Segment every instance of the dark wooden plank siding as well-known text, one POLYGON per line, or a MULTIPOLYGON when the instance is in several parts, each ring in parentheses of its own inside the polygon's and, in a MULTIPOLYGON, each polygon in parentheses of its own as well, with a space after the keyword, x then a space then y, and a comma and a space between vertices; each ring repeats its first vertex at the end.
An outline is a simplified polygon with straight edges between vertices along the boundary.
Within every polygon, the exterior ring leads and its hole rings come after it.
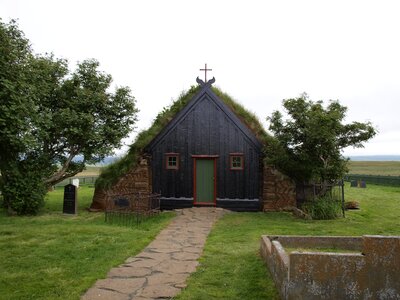
POLYGON ((154 192, 160 192, 164 198, 193 198, 193 162, 192 155, 219 155, 217 162, 217 199, 259 199, 259 163, 260 155, 254 145, 249 139, 214 101, 208 98, 206 93, 185 117, 153 148, 151 153, 152 157, 153 185, 154 192), (230 170, 230 153, 244 153, 244 170, 230 170), (165 153, 179 152, 179 170, 166 170, 165 153))

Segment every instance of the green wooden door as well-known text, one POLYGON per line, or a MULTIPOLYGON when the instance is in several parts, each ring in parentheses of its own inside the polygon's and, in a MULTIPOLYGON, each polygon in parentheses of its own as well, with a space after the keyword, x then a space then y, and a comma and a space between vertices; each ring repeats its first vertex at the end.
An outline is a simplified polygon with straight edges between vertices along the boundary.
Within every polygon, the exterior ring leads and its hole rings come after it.
POLYGON ((196 202, 207 203, 214 203, 214 196, 215 198, 214 189, 214 159, 196 159, 196 202))

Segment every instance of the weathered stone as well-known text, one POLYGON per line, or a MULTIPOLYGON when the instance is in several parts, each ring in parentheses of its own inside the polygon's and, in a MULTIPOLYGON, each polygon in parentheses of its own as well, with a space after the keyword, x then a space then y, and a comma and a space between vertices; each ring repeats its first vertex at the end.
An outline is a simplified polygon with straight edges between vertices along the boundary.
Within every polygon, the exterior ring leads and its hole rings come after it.
POLYGON ((170 225, 159 234, 151 244, 135 257, 127 259, 126 262, 117 268, 110 269, 107 279, 99 280, 92 289, 85 294, 82 299, 97 299, 96 297, 103 297, 99 299, 165 299, 173 297, 179 293, 180 289, 186 287, 185 281, 190 274, 195 271, 198 264, 197 259, 202 251, 208 234, 210 232, 212 225, 219 216, 223 215, 224 210, 212 208, 196 208, 182 210, 182 214, 178 215, 170 225), (130 298, 126 298, 125 294, 129 294, 130 298), (104 289, 104 297, 101 293, 104 289))
POLYGON ((190 274, 185 273, 175 274, 172 276, 168 273, 156 273, 149 276, 148 275, 147 281, 147 285, 154 286, 152 285, 169 284, 173 284, 184 283, 189 275, 190 274))
POLYGON ((264 166, 263 183, 262 197, 263 199, 263 211, 276 211, 286 206, 296 206, 296 187, 294 182, 288 177, 284 175, 278 171, 268 166, 264 166))
POLYGON ((130 298, 128 295, 119 293, 114 291, 101 289, 95 287, 88 290, 85 295, 80 298, 83 300, 129 300, 130 298))
POLYGON ((178 253, 174 253, 171 255, 173 259, 178 260, 184 261, 197 260, 199 258, 199 254, 198 253, 182 252, 176 252, 178 253))
MULTIPOLYGON (((150 178, 151 170, 150 166, 147 162, 147 158, 141 157, 143 158, 139 158, 139 165, 138 165, 127 173, 120 177, 118 180, 107 192, 111 194, 118 191, 120 192, 127 188, 131 192, 141 192, 147 194, 152 193, 152 186, 150 178), (146 161, 146 163, 143 162, 146 161)), ((92 203, 90 207, 91 210, 104 210, 106 205, 107 194, 105 190, 96 187, 93 198, 92 203)))
POLYGON ((148 183, 146 182, 135 182, 134 185, 135 188, 146 188, 148 187, 148 183))
POLYGON ((303 299, 400 299, 400 236, 376 236, 350 237, 320 237, 298 236, 262 236, 261 241, 260 252, 269 269, 282 298, 286 300, 303 299), (314 248, 319 247, 343 249, 342 253, 323 252, 313 251, 293 251, 288 255, 285 250, 285 246, 295 248, 314 248), (351 253, 352 250, 360 251, 357 253, 351 253))
POLYGON ((167 273, 172 275, 182 273, 191 273, 195 271, 199 263, 196 261, 182 261, 178 262, 174 261, 166 261, 164 262, 163 262, 159 265, 155 266, 153 269, 159 272, 162 272, 167 273))
POLYGON ((161 261, 170 259, 171 255, 172 254, 167 253, 151 252, 146 252, 144 251, 139 254, 136 256, 142 259, 145 258, 150 258, 157 261, 161 261))
POLYGON ((182 248, 179 244, 173 243, 170 242, 172 241, 162 240, 161 241, 157 239, 149 244, 147 248, 150 249, 154 249, 152 248, 159 249, 164 249, 166 248, 174 250, 179 250, 182 248))
POLYGON ((168 248, 164 247, 166 248, 148 248, 152 251, 156 253, 161 253, 168 254, 181 251, 180 247, 179 249, 174 249, 176 248, 172 249, 168 248))
POLYGON ((115 268, 111 269, 107 275, 107 277, 122 277, 126 278, 133 277, 143 277, 150 274, 152 272, 150 268, 127 267, 117 267, 119 268, 115 268))
POLYGON ((152 299, 156 299, 161 298, 161 299, 166 298, 171 298, 177 295, 180 291, 180 289, 174 287, 168 284, 164 284, 160 285, 151 285, 146 286, 140 294, 139 296, 143 297, 147 297, 152 299))
POLYGON ((159 260, 152 259, 148 258, 150 259, 144 259, 139 261, 135 261, 130 263, 124 264, 127 266, 134 268, 151 268, 161 263, 160 262, 159 260))
POLYGON ((357 201, 349 201, 345 203, 345 209, 359 209, 360 203, 357 201))
POLYGON ((306 219, 306 220, 310 220, 313 218, 310 215, 301 210, 296 207, 292 206, 287 206, 282 208, 283 211, 292 212, 293 215, 299 218, 306 219))
POLYGON ((200 254, 202 251, 203 250, 196 247, 186 247, 182 249, 182 251, 191 253, 195 253, 200 254))
POLYGON ((137 257, 131 257, 126 260, 125 263, 130 263, 135 261, 139 261, 142 260, 142 259, 136 256, 137 257))
POLYGON ((94 286, 101 289, 105 289, 117 291, 117 292, 125 294, 129 294, 136 289, 141 288, 147 280, 144 278, 108 278, 106 279, 98 280, 94 286))

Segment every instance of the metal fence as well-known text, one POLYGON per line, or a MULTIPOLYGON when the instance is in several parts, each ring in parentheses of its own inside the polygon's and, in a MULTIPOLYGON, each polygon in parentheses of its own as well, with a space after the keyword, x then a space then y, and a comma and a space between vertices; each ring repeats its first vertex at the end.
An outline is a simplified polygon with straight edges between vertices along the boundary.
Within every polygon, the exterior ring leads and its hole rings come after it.
POLYGON ((328 197, 333 201, 335 201, 341 205, 342 213, 343 217, 345 217, 345 204, 344 183, 343 179, 338 181, 330 184, 320 184, 316 183, 312 184, 296 184, 296 197, 297 205, 301 207, 305 203, 310 201, 314 201, 321 197, 328 197))
POLYGON ((400 176, 387 176, 371 175, 353 174, 349 174, 344 177, 345 182, 346 181, 363 181, 367 183, 380 185, 391 186, 400 186, 400 176))
POLYGON ((80 176, 76 177, 72 177, 64 180, 63 181, 56 184, 55 187, 66 186, 64 185, 72 184, 73 179, 79 179, 79 185, 83 185, 81 186, 88 185, 94 185, 98 177, 99 176, 80 176))
POLYGON ((131 191, 124 191, 126 192, 107 193, 105 213, 105 222, 112 224, 116 224, 126 226, 138 225, 144 220, 152 216, 159 214, 160 210, 160 194, 149 194, 131 191))

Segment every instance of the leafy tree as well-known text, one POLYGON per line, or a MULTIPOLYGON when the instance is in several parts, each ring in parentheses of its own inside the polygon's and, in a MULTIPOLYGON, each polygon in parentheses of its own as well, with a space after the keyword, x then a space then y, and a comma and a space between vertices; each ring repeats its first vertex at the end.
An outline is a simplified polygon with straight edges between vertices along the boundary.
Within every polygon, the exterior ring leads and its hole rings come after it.
POLYGON ((76 70, 70 74, 67 60, 56 59, 53 55, 35 55, 23 33, 13 20, 7 25, 0 21, 0 169, 2 178, 0 182, 5 206, 21 214, 35 213, 40 207, 47 189, 51 186, 82 171, 88 163, 96 163, 112 153, 113 149, 121 146, 121 140, 130 133, 137 119, 137 111, 134 98, 128 87, 117 87, 114 93, 110 92, 111 76, 99 70, 99 63, 95 60, 87 60, 79 63, 76 70))
POLYGON ((274 165, 299 182, 315 182, 327 183, 342 178, 347 171, 347 159, 342 156, 342 150, 348 146, 363 147, 364 142, 375 136, 376 132, 370 122, 365 123, 355 122, 348 124, 342 124, 348 110, 337 101, 331 101, 325 109, 322 101, 314 102, 308 99, 308 95, 304 94, 297 98, 283 100, 283 106, 289 118, 285 120, 279 111, 274 111, 271 117, 266 118, 270 123, 269 129, 273 132, 276 140, 267 145, 266 150, 267 162, 274 165))

